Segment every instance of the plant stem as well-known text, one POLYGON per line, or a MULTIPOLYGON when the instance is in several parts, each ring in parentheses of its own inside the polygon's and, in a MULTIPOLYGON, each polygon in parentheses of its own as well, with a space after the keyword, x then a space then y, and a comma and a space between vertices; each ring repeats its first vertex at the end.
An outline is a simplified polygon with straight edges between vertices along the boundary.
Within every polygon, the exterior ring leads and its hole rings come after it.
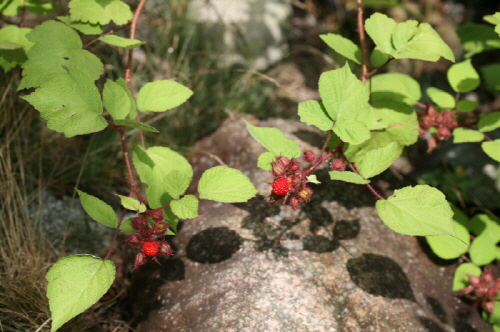
POLYGON ((361 49, 362 55, 362 70, 361 83, 365 83, 367 79, 368 69, 368 52, 366 43, 366 39, 364 27, 363 14, 362 0, 357 0, 357 23, 361 49))
MULTIPOLYGON (((131 92, 135 95, 135 90, 132 83, 132 71, 131 71, 133 56, 133 48, 129 50, 127 63, 125 73, 125 81, 131 92)), ((141 0, 138 5, 135 12, 133 17, 130 23, 131 24, 130 33, 130 39, 135 39, 138 18, 145 4, 145 0, 141 0)), ((139 129, 139 134, 142 146, 145 147, 145 141, 143 131, 139 129)), ((136 116, 136 120, 140 123, 139 111, 137 110, 136 116)))
POLYGON ((99 40, 100 37, 108 35, 113 34, 130 26, 131 23, 130 22, 126 24, 117 29, 108 31, 108 32, 102 34, 97 38, 91 41, 82 47, 82 49, 86 49, 87 48, 99 40))

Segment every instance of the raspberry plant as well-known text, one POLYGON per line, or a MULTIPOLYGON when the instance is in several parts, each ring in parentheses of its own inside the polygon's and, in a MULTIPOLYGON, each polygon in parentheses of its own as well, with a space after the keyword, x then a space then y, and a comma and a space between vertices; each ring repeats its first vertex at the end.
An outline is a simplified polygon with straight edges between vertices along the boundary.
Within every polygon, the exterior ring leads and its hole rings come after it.
MULTIPOLYGON (((484 317, 500 332, 499 283, 489 271, 480 267, 500 258, 496 245, 500 240, 497 219, 483 213, 469 218, 448 203, 440 191, 427 185, 401 188, 385 199, 370 184, 371 179, 385 170, 401 155, 404 147, 412 145, 421 137, 427 140, 428 151, 432 151, 443 141, 453 138, 455 143, 482 142, 481 147, 493 160, 500 161, 500 140, 491 138, 486 134, 500 127, 500 112, 494 112, 481 117, 464 115, 473 114, 479 103, 464 98, 464 94, 478 88, 481 76, 471 64, 471 57, 485 50, 500 48, 500 12, 485 19, 497 28, 468 24, 460 27, 458 32, 466 52, 462 61, 450 66, 447 77, 455 95, 432 87, 424 91, 429 99, 427 103, 420 102, 422 95, 419 83, 406 74, 379 72, 389 64, 400 59, 435 61, 442 58, 455 62, 454 54, 429 24, 410 20, 399 24, 384 14, 376 13, 363 21, 363 8, 358 0, 358 21, 359 45, 337 34, 330 33, 320 36, 332 49, 348 60, 343 67, 322 74, 319 81, 320 101, 313 100, 300 103, 298 112, 302 121, 325 132, 326 139, 319 155, 309 151, 301 152, 298 146, 277 129, 247 126, 252 136, 269 151, 260 156, 258 166, 271 172, 275 178, 268 201, 288 204, 294 209, 310 201, 313 191, 309 183, 317 182, 314 172, 325 164, 330 165, 330 179, 365 185, 379 198, 376 206, 382 220, 390 229, 403 234, 425 236, 435 253, 446 259, 461 257, 470 260, 457 268, 453 289, 473 299, 475 304, 483 308, 484 317), (373 40, 375 47, 369 53, 366 34, 373 40), (297 161, 301 154, 306 166, 297 161), (353 72, 361 72, 358 78, 353 72)), ((197 195, 185 195, 194 172, 185 158, 167 147, 146 147, 143 132, 158 133, 157 129, 141 122, 141 113, 167 111, 187 101, 192 94, 190 89, 172 80, 160 80, 144 84, 137 92, 132 83, 132 51, 145 42, 135 39, 137 22, 145 2, 140 0, 134 12, 122 0, 70 0, 68 15, 44 22, 33 29, 10 24, 0 29, 0 65, 6 72, 21 64, 24 75, 17 90, 32 89, 23 98, 35 107, 47 122, 47 127, 68 137, 98 132, 110 125, 119 135, 130 186, 130 196, 119 196, 123 210, 135 211, 136 216, 128 220, 118 216, 110 205, 94 196, 78 190, 80 199, 86 211, 95 221, 116 229, 112 245, 104 259, 88 255, 73 255, 60 259, 47 273, 48 286, 47 293, 52 314, 52 332, 94 303, 106 292, 113 282, 115 267, 109 258, 119 231, 130 232, 126 242, 137 249, 133 268, 174 252, 168 243, 160 238, 166 234, 175 234, 178 220, 196 217, 199 198, 225 202, 244 202, 256 194, 255 188, 241 172, 220 165, 205 172, 199 182, 197 195), (115 81, 107 79, 101 94, 95 85, 103 73, 103 62, 86 49, 94 43, 103 43, 128 50, 128 59, 124 77, 115 81), (130 148, 125 134, 131 127, 139 130, 142 143, 130 148), (82 35, 96 36, 83 46, 82 35), (117 31, 129 30, 129 38, 118 36, 117 31), (144 194, 135 174, 146 189, 144 194)), ((23 15, 26 11, 43 14, 57 10, 51 3, 37 0, 15 0, 0 3, 0 13, 9 16, 23 15)), ((490 65, 481 72, 486 84, 500 91, 500 65, 490 65)))
MULTIPOLYGON (((51 331, 55 331, 70 319, 88 308, 107 292, 115 277, 115 267, 110 258, 119 231, 130 232, 127 243, 138 248, 135 258, 134 269, 160 256, 172 255, 173 251, 168 242, 161 240, 162 236, 176 233, 178 220, 197 217, 199 198, 224 202, 245 202, 256 194, 256 189, 241 171, 223 166, 211 168, 202 175, 198 185, 198 195, 185 195, 193 177, 193 168, 183 156, 167 147, 157 146, 147 147, 143 132, 159 133, 157 129, 141 122, 141 113, 168 111, 187 101, 193 92, 187 87, 172 80, 160 80, 144 84, 135 96, 131 70, 133 49, 146 43, 135 38, 137 21, 146 0, 138 1, 134 13, 124 1, 70 0, 69 15, 46 21, 33 29, 12 25, 0 29, 0 65, 6 72, 18 65, 22 65, 22 79, 17 90, 34 89, 22 98, 30 103, 47 122, 47 127, 68 137, 98 132, 110 126, 118 133, 121 142, 125 166, 130 184, 130 195, 120 197, 123 212, 118 216, 112 207, 100 199, 78 190, 79 197, 86 212, 96 221, 115 230, 113 241, 104 259, 88 255, 72 255, 62 258, 52 266, 46 275, 48 282, 47 295, 52 316, 51 331), (95 84, 104 72, 103 62, 86 49, 96 41, 128 50, 128 60, 124 77, 116 80, 107 79, 101 94, 95 84), (126 131, 134 128, 140 131, 141 144, 133 146, 130 154, 126 131), (82 35, 95 35, 92 41, 83 46, 82 35), (129 38, 118 36, 115 32, 129 28, 129 38), (135 218, 124 220, 126 210, 136 212, 135 218), (135 176, 135 172, 146 188, 144 194, 135 176), (115 29, 107 28, 111 22, 117 25, 115 29)), ((52 4, 37 0, 15 0, 0 4, 1 14, 9 16, 22 15, 26 12, 43 13, 57 10, 52 4)))

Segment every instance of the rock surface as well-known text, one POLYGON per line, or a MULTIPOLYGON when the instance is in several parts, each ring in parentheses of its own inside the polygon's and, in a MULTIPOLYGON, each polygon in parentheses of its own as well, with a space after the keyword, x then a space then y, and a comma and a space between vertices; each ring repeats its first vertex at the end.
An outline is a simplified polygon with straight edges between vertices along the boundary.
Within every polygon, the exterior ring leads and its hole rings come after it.
MULTIPOLYGON (((492 327, 482 321, 477 311, 451 292, 451 281, 456 264, 440 262, 424 253, 425 245, 419 239, 394 233, 381 222, 374 208, 375 199, 365 187, 329 181, 323 173, 318 176, 322 184, 314 186, 314 200, 301 211, 295 212, 281 205, 268 205, 261 195, 244 204, 224 204, 207 201, 200 203, 200 217, 184 222, 173 242, 176 248, 176 256, 161 261, 161 265, 149 264, 139 271, 134 282, 135 294, 132 300, 138 331, 206 332, 217 331, 305 331, 373 332, 426 331, 488 332, 492 327)), ((264 151, 248 134, 241 118, 228 120, 216 133, 198 143, 196 148, 216 154, 227 164, 245 172, 260 191, 269 191, 270 174, 255 167, 259 154, 264 151)), ((317 147, 322 142, 318 133, 301 123, 275 119, 257 125, 277 127, 300 143, 303 148, 317 147)), ((216 161, 206 154, 197 153, 192 158, 198 177, 206 167, 216 166, 216 161)))

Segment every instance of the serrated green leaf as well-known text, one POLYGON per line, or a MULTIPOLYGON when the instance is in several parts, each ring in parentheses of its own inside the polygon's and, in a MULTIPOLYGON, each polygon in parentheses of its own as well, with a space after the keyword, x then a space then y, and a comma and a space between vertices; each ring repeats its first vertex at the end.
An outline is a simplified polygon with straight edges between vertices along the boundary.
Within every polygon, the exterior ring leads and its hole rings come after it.
POLYGON ((51 79, 46 81, 34 92, 29 95, 21 98, 26 100, 36 108, 40 113, 41 117, 47 120, 47 127, 55 131, 63 133, 67 137, 97 132, 107 127, 107 123, 102 115, 103 109, 99 93, 95 85, 84 73, 75 70, 73 71, 52 75, 51 79))
POLYGON ((30 0, 25 2, 26 8, 29 12, 41 15, 57 12, 58 8, 54 3, 45 1, 43 0, 30 0))
POLYGON ((130 9, 129 5, 119 0, 71 0, 69 4, 71 17, 71 21, 76 21, 89 22, 94 24, 98 23, 102 25, 105 25, 113 21, 118 25, 122 25, 125 24, 132 19, 132 12, 130 9))
POLYGON ((430 87, 426 89, 426 93, 432 101, 440 107, 444 109, 453 109, 455 106, 455 102, 456 104, 455 98, 450 94, 444 91, 434 87, 430 87))
POLYGON ((358 64, 362 64, 362 59, 360 47, 352 42, 352 41, 337 34, 330 33, 326 34, 320 35, 320 38, 331 48, 338 53, 346 58, 355 62, 358 64))
POLYGON ((386 145, 386 146, 368 151, 365 156, 356 166, 359 172, 364 179, 368 179, 374 176, 379 174, 385 170, 401 155, 402 151, 402 146, 395 142, 386 145))
POLYGON ((176 199, 186 191, 190 184, 192 179, 189 175, 184 172, 180 172, 179 170, 173 170, 165 176, 163 184, 169 195, 176 199))
POLYGON ((132 158, 134 166, 139 176, 140 180, 144 183, 148 184, 154 182, 150 178, 150 174, 155 166, 154 162, 148 154, 146 150, 140 145, 135 145, 132 158))
POLYGON ((496 91, 500 91, 500 64, 491 64, 480 67, 480 70, 487 88, 491 91, 496 92, 496 91))
POLYGON ((272 170, 271 163, 272 162, 276 161, 276 155, 275 155, 271 152, 264 152, 259 156, 257 164, 258 167, 268 171, 270 171, 272 170))
POLYGON ((479 104, 480 103, 468 100, 463 99, 465 100, 460 100, 457 102, 456 109, 461 112, 470 112, 476 109, 479 104))
POLYGON ((453 218, 452 220, 453 213, 443 194, 435 188, 425 185, 418 185, 414 187, 407 187, 395 191, 393 195, 386 200, 377 200, 376 207, 380 217, 385 224, 394 231, 403 234, 415 236, 440 235, 448 235, 455 236, 453 218))
POLYGON ((0 65, 6 73, 18 65, 21 64, 27 60, 26 52, 32 47, 33 43, 28 40, 25 36, 32 30, 29 28, 20 28, 14 25, 8 25, 0 29, 0 42, 2 45, 2 49, 0 49, 0 65), (10 48, 5 44, 10 43, 10 48))
POLYGON ((330 171, 329 173, 331 181, 332 180, 337 180, 358 184, 365 184, 370 183, 370 181, 362 178, 361 176, 353 172, 343 171, 330 171))
MULTIPOLYGON (((193 170, 187 159, 178 153, 168 148, 159 146, 154 146, 147 149, 147 153, 148 155, 154 163, 154 167, 153 168, 158 170, 164 179, 163 182, 167 181, 170 173, 174 171, 180 172, 190 182, 193 176, 193 170)), ((149 184, 151 183, 145 182, 149 184)))
POLYGON ((496 25, 500 24, 500 12, 498 12, 493 15, 487 15, 483 17, 483 20, 494 25, 496 25))
POLYGON ((481 269, 476 265, 469 263, 464 263, 459 265, 455 271, 453 282, 452 291, 458 291, 468 286, 469 284, 469 279, 466 275, 473 275, 479 277, 482 273, 481 269))
POLYGON ((124 119, 129 115, 132 106, 133 100, 130 100, 126 91, 121 85, 111 80, 107 79, 103 91, 103 102, 105 107, 110 114, 115 120, 124 119))
POLYGON ((439 257, 443 259, 455 259, 459 257, 463 254, 467 252, 470 244, 470 235, 468 231, 464 226, 457 222, 455 222, 454 225, 456 237, 457 238, 446 235, 442 236, 427 236, 425 237, 429 245, 434 253, 439 257))
POLYGON ((51 20, 39 25, 25 36, 27 39, 35 43, 27 53, 28 60, 22 65, 23 71, 23 78, 18 88, 18 90, 34 87, 38 87, 44 82, 50 79, 55 75, 65 73, 69 70, 70 72, 79 71, 85 73, 91 81, 97 80, 103 72, 103 66, 99 59, 93 54, 86 50, 81 49, 82 43, 78 33, 64 23, 51 20))
POLYGON ((500 112, 494 112, 488 114, 480 119, 478 126, 479 131, 484 132, 489 132, 494 130, 498 128, 500 128, 500 112))
POLYGON ((94 196, 88 194, 84 192, 77 189, 78 194, 83 207, 89 216, 96 221, 106 226, 114 228, 118 225, 118 218, 113 208, 101 200, 94 196))
POLYGON ((368 34, 375 43, 378 49, 383 53, 391 56, 394 51, 392 43, 391 37, 397 25, 397 23, 391 18, 383 14, 379 13, 373 13, 365 22, 365 29, 368 34))
POLYGON ((198 186, 198 191, 201 199, 206 199, 228 203, 245 202, 256 195, 257 190, 246 176, 238 170, 229 168, 224 166, 216 166, 205 171, 201 177, 198 186))
POLYGON ((136 232, 136 230, 131 226, 131 222, 133 218, 131 218, 123 221, 119 228, 121 231, 132 232, 136 232))
POLYGON ((351 72, 347 64, 343 68, 326 72, 320 76, 319 85, 319 91, 326 111, 329 117, 335 121, 333 131, 345 142, 353 144, 359 144, 370 138, 370 133, 367 127, 361 122, 356 119, 358 115, 367 105, 369 96, 368 92, 363 83, 356 78, 351 72))
POLYGON ((496 49, 500 48, 500 36, 494 31, 493 27, 488 26, 481 24, 469 23, 458 26, 457 33, 462 43, 463 49, 467 52, 464 56, 465 58, 469 58, 476 54, 489 50, 496 49))
POLYGON ((450 67, 447 73, 448 80, 450 84, 454 91, 459 92, 467 92, 471 91, 475 89, 479 86, 480 82, 479 76, 477 72, 472 65, 470 58, 466 60, 455 64, 450 67))
POLYGON ((135 39, 131 39, 122 37, 115 35, 107 35, 99 37, 99 40, 113 46, 122 47, 120 48, 130 49, 135 48, 144 44, 145 44, 145 42, 135 39))
POLYGON ((485 153, 491 158, 499 162, 500 162, 500 139, 496 139, 498 140, 484 142, 480 145, 485 153))
POLYGON ((169 80, 158 80, 158 81, 146 83, 140 90, 137 96, 137 107, 142 112, 148 111, 161 112, 174 108, 182 104, 193 94, 192 90, 177 82, 169 80))
POLYGON ((421 98, 420 86, 418 82, 409 76, 399 73, 386 73, 373 76, 370 80, 371 90, 371 101, 377 103, 386 101, 399 102, 412 106, 421 98))
POLYGON ((57 19, 75 29, 87 35, 98 35, 103 33, 102 25, 98 24, 99 23, 94 24, 87 22, 75 21, 71 21, 69 14, 68 16, 58 16, 57 19))
POLYGON ((125 208, 129 210, 136 211, 140 213, 142 213, 146 211, 146 206, 142 203, 138 201, 138 200, 131 197, 124 196, 120 195, 117 196, 119 196, 121 201, 121 205, 125 208))
POLYGON ((120 120, 115 120, 115 125, 120 126, 135 128, 149 132, 158 133, 159 131, 155 128, 146 124, 127 119, 122 119, 120 120))
POLYGON ((323 131, 327 131, 332 129, 334 122, 328 115, 324 107, 320 102, 313 100, 308 100, 310 101, 300 102, 298 106, 298 114, 300 117, 300 121, 301 121, 309 125, 313 125, 323 131))
POLYGON ((479 266, 482 266, 491 263, 496 258, 496 254, 495 250, 497 241, 487 232, 483 232, 473 240, 470 249, 470 257, 473 263, 479 266))
POLYGON ((483 141, 484 137, 484 134, 476 130, 469 129, 463 128, 455 128, 453 131, 453 142, 456 143, 475 142, 479 142, 483 141))
POLYGON ((98 301, 109 289, 115 278, 115 267, 112 261, 88 255, 72 255, 61 259, 54 264, 46 274, 47 283, 47 296, 51 313, 51 317, 52 323, 51 332, 55 331, 72 318, 85 310, 98 301))
POLYGON ((380 67, 386 63, 389 59, 393 59, 392 57, 385 54, 377 47, 375 47, 372 52, 370 56, 370 62, 374 68, 380 67))
POLYGON ((121 86, 127 95, 129 100, 130 100, 130 106, 128 118, 131 120, 135 120, 137 115, 135 98, 133 97, 131 92, 127 84, 123 78, 119 78, 116 82, 117 84, 121 86))
POLYGON ((198 207, 199 201, 195 196, 191 195, 187 195, 178 200, 173 200, 171 203, 171 208, 174 214, 176 214, 179 218, 184 219, 189 219, 194 218, 198 216, 198 207))
MULTIPOLYGON (((291 140, 286 138, 282 132, 276 128, 264 127, 257 127, 252 125, 245 121, 248 130, 252 137, 260 144, 268 150, 274 155, 273 159, 277 156, 283 156, 289 158, 294 158, 299 157, 301 153, 300 148, 297 143, 291 140)), ((269 154, 266 155, 266 159, 269 158, 269 154)))
POLYGON ((146 195, 148 202, 149 207, 153 209, 157 209, 170 203, 174 199, 168 193, 164 187, 164 180, 160 170, 154 167, 148 174, 150 181, 147 186, 146 191, 146 195))

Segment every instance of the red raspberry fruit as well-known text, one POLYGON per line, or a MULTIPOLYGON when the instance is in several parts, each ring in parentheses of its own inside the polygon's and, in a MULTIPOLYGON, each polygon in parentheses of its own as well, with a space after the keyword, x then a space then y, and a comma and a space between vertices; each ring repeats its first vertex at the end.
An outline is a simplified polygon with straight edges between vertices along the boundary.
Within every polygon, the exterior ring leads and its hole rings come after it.
POLYGON ((278 177, 272 184, 272 192, 277 195, 284 195, 288 193, 290 189, 291 185, 290 184, 290 179, 283 177, 278 177))
POLYGON ((160 247, 160 243, 155 241, 153 241, 149 240, 151 241, 146 241, 142 244, 141 249, 147 256, 155 256, 158 252, 160 247))

